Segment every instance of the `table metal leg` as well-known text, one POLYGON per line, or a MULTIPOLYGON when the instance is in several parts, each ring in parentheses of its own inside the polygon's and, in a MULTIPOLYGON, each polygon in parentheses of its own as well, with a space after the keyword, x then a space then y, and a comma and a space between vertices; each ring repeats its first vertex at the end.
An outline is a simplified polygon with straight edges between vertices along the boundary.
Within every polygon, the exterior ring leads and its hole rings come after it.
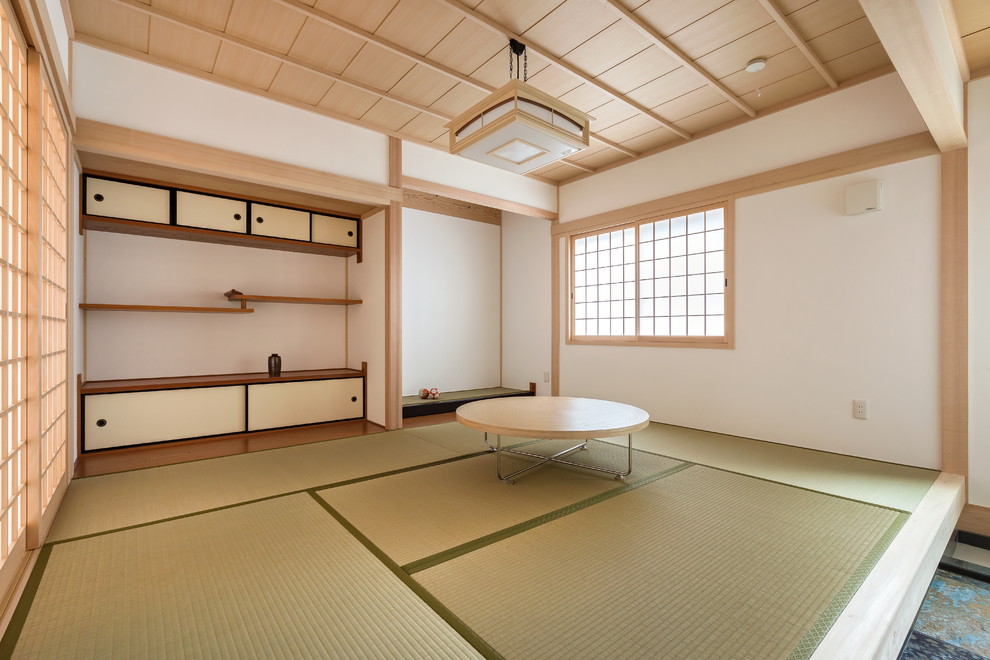
POLYGON ((551 456, 546 456, 516 449, 502 449, 501 435, 497 434, 496 446, 492 446, 488 440, 488 433, 485 432, 485 442, 496 455, 496 465, 497 475, 500 480, 508 484, 513 484, 513 477, 537 468, 550 462, 554 462, 597 471, 614 475, 616 479, 622 479, 630 474, 632 470, 632 434, 627 434, 627 464, 625 473, 618 471, 591 465, 564 460, 561 458, 575 451, 587 449, 590 439, 556 453, 551 456), (501 457, 503 452, 540 459, 535 463, 519 469, 507 475, 502 474, 501 457))

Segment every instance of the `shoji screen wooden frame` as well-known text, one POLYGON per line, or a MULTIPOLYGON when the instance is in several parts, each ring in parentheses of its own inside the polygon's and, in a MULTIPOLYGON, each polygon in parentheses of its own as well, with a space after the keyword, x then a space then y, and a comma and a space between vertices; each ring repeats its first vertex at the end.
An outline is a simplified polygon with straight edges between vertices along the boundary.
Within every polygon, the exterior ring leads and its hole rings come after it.
POLYGON ((568 295, 566 340, 568 344, 581 345, 596 345, 731 349, 734 344, 734 279, 733 274, 734 252, 734 196, 685 207, 673 207, 656 211, 626 223, 582 233, 573 233, 568 238, 565 256, 568 295), (654 222, 704 213, 711 210, 722 210, 724 221, 722 252, 724 256, 723 272, 725 281, 723 289, 718 293, 724 297, 724 333, 716 336, 681 334, 658 335, 642 334, 641 321, 641 228, 654 222), (612 335, 578 334, 576 330, 576 306, 578 299, 575 289, 575 240, 629 229, 634 230, 635 274, 633 281, 635 288, 635 333, 631 335, 612 335))
POLYGON ((68 484, 70 465, 69 324, 68 320, 71 253, 69 207, 71 181, 69 175, 70 135, 63 109, 41 55, 31 48, 16 14, 6 1, 0 1, 0 281, 0 321, 3 331, 0 352, 0 595, 9 596, 31 557, 29 551, 42 545, 68 484))
POLYGON ((29 409, 30 385, 29 334, 31 330, 29 300, 29 224, 27 192, 28 175, 27 168, 27 97, 28 75, 27 52, 22 35, 8 8, 0 4, 0 123, 0 233, 0 268, 2 272, 2 289, 3 346, 0 367, 0 486, 0 584, 5 590, 16 577, 27 550, 28 503, 27 486, 30 418, 29 409))

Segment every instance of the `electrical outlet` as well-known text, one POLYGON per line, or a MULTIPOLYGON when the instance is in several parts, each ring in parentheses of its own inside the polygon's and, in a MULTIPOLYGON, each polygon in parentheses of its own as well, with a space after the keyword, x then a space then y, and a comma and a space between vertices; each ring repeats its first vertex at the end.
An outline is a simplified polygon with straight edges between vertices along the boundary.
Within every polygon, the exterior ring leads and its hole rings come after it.
POLYGON ((544 374, 544 382, 550 382, 550 373, 549 371, 545 371, 544 374))
POLYGON ((853 400, 853 417, 856 419, 867 420, 867 400, 853 400))

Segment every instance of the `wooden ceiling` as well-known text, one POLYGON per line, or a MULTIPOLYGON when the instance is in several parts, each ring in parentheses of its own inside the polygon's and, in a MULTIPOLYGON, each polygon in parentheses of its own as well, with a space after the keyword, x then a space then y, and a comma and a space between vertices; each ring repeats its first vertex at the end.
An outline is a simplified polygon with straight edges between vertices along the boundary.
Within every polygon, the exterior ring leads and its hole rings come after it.
MULTIPOLYGON (((528 45, 527 82, 593 116, 591 148, 532 173, 551 182, 563 182, 643 156, 858 79, 890 70, 890 61, 857 0, 69 0, 75 40, 161 65, 408 140, 447 150, 446 122, 509 81, 507 39, 515 37, 528 45), (757 57, 767 58, 767 67, 759 73, 745 72, 746 62, 757 57)), ((990 4, 985 0, 956 0, 960 31, 973 70, 990 65, 990 4)))

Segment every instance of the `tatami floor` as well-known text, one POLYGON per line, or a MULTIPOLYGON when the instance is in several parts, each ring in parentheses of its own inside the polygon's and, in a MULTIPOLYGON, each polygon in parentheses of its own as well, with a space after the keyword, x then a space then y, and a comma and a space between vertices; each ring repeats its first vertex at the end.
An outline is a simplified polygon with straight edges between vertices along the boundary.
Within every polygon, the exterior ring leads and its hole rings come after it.
MULTIPOLYGON (((817 658, 848 611, 889 561, 906 534, 918 534, 916 517, 929 515, 937 472, 657 424, 634 435, 635 471, 623 482, 582 470, 551 465, 527 474, 512 486, 498 482, 481 436, 443 417, 418 420, 404 429, 75 479, 0 645, 0 655, 18 657, 601 657, 606 651, 629 657, 817 658)), ((623 450, 616 443, 596 442, 585 454, 592 463, 622 460, 623 450)))

